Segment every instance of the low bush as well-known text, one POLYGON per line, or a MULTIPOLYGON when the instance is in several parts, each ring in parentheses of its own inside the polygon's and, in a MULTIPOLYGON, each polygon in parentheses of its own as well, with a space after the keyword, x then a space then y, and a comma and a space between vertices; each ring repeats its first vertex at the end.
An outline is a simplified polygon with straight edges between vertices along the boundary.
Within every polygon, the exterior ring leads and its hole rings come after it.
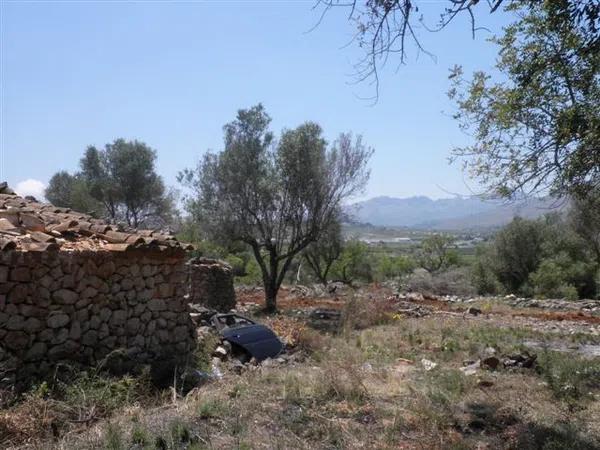
POLYGON ((343 364, 339 362, 332 362, 325 365, 322 376, 319 378, 319 382, 314 385, 316 399, 320 401, 344 401, 356 404, 363 404, 368 398, 368 392, 364 382, 364 376, 357 367, 351 364, 343 364))
POLYGON ((541 377, 545 380, 555 397, 574 405, 581 400, 594 398, 594 393, 600 390, 600 361, 596 360, 588 360, 575 357, 572 355, 551 351, 544 351, 538 358, 538 363, 537 370, 541 377))
POLYGON ((464 267, 454 268, 432 274, 423 269, 418 269, 413 272, 407 280, 407 286, 410 290, 418 292, 439 295, 451 295, 470 296, 475 295, 477 291, 471 281, 471 275, 468 268, 464 267))

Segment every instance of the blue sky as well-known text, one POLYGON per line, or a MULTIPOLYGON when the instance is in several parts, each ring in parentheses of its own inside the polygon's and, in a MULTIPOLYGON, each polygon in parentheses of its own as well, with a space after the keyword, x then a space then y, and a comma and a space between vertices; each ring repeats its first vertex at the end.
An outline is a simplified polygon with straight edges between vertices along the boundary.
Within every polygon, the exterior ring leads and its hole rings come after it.
MULTIPOLYGON (((453 109, 446 97, 448 68, 459 62, 468 70, 490 68, 495 58, 495 47, 485 41, 485 31, 472 41, 467 18, 455 21, 443 34, 422 33, 425 46, 437 56, 437 62, 411 51, 409 62, 396 73, 392 65, 382 74, 380 99, 375 106, 359 98, 373 94, 370 85, 352 85, 352 63, 361 56, 355 45, 344 48, 354 30, 342 11, 332 11, 314 31, 308 32, 320 15, 312 9, 314 1, 112 2, 8 2, 1 0, 1 37, 2 63, 0 179, 34 193, 58 170, 74 171, 87 144, 101 146, 119 137, 142 140, 158 151, 157 168, 167 184, 175 186, 178 170, 195 165, 203 151, 222 147, 222 126, 234 118, 237 109, 262 102, 273 118, 272 126, 275 131, 311 120, 321 123, 329 140, 344 130, 358 133, 376 151, 371 163, 372 176, 364 198, 379 195, 397 196, 426 195, 437 198, 469 192, 459 165, 449 165, 447 160, 451 147, 469 142, 448 115, 453 109)), ((481 24, 498 31, 506 16, 481 14, 481 24)), ((421 10, 440 11, 443 3, 421 1, 421 10)))

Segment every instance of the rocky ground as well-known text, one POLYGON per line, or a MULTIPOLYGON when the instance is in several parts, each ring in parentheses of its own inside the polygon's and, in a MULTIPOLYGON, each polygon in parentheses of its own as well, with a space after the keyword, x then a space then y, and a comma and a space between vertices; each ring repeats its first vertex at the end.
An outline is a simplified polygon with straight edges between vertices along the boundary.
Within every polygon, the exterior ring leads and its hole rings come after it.
POLYGON ((339 284, 327 288, 297 286, 281 290, 278 316, 262 316, 262 289, 238 288, 236 310, 271 327, 286 344, 287 354, 261 363, 239 364, 227 351, 218 350, 219 338, 204 328, 197 362, 211 377, 184 396, 175 389, 150 393, 141 391, 139 378, 105 383, 96 378, 73 386, 61 398, 38 389, 0 413, 0 445, 4 448, 107 448, 115 449, 294 448, 525 449, 600 449, 600 315, 597 301, 573 303, 556 300, 532 300, 509 297, 464 299, 398 292, 393 286, 370 286, 355 290, 339 284))

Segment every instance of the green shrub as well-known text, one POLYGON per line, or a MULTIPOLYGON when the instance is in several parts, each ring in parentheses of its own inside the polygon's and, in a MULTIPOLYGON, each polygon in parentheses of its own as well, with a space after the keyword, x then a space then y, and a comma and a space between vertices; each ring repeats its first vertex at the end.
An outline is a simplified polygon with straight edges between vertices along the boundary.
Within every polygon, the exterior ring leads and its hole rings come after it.
POLYGON ((258 264, 255 259, 250 259, 247 263, 244 271, 245 275, 236 278, 236 282, 241 284, 250 285, 262 285, 262 273, 260 268, 258 264))
POLYGON ((107 450, 123 450, 126 448, 123 439, 123 433, 121 428, 117 424, 109 423, 106 429, 104 437, 104 448, 107 450))
POLYGON ((527 220, 520 218, 516 218, 498 232, 494 239, 493 245, 494 257, 494 268, 497 277, 508 293, 527 293, 526 284, 530 276, 537 268, 542 257, 542 245, 544 237, 544 229, 545 225, 542 220, 527 220))
POLYGON ((130 376, 114 377, 101 373, 91 371, 78 374, 77 378, 61 385, 59 389, 62 390, 64 402, 79 411, 79 415, 84 417, 92 410, 97 417, 104 417, 118 409, 137 402, 146 397, 153 395, 154 389, 148 377, 144 376, 134 377, 130 376))
POLYGON ((530 279, 536 295, 552 298, 563 297, 574 301, 580 297, 595 291, 595 267, 588 262, 576 259, 565 250, 554 253, 551 257, 542 260, 537 270, 531 274, 530 279))
POLYGON ((475 255, 475 260, 471 268, 471 281, 478 294, 484 295, 487 294, 495 295, 501 292, 502 287, 497 277, 495 270, 493 252, 491 246, 481 246, 477 247, 475 255))
POLYGON ((246 273, 246 262, 240 257, 232 254, 228 254, 224 259, 232 268, 233 274, 235 276, 244 276, 246 273))
POLYGON ((600 361, 596 360, 588 360, 564 353, 551 351, 544 351, 538 359, 537 371, 547 383, 553 394, 557 398, 573 404, 584 399, 594 399, 594 391, 600 390, 600 361))
POLYGON ((350 283, 354 281, 358 281, 373 282, 373 262, 370 254, 368 245, 358 240, 349 240, 344 243, 343 250, 339 258, 333 264, 330 271, 332 279, 340 280, 346 283, 350 283))
POLYGON ((396 279, 413 271, 416 266, 415 261, 410 256, 402 255, 398 256, 382 255, 375 259, 374 277, 376 281, 383 281, 391 279, 396 279))
POLYGON ((421 267, 425 269, 429 272, 435 272, 441 270, 447 269, 458 264, 458 254, 455 247, 455 238, 451 236, 440 234, 436 234, 428 236, 422 240, 420 249, 418 253, 418 261, 421 267))

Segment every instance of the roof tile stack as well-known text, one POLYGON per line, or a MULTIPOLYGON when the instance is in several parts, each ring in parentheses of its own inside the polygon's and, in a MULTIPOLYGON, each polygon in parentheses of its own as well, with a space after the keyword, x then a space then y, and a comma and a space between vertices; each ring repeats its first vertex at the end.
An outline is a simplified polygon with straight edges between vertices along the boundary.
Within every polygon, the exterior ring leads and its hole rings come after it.
POLYGON ((148 230, 139 230, 110 224, 103 220, 94 218, 90 215, 74 211, 69 208, 56 207, 50 204, 38 202, 31 198, 23 198, 17 195, 8 187, 6 182, 1 182, 0 187, 0 251, 17 250, 34 252, 53 251, 102 251, 121 252, 134 249, 150 250, 164 252, 178 252, 194 249, 191 245, 181 243, 172 235, 158 231, 148 230))

